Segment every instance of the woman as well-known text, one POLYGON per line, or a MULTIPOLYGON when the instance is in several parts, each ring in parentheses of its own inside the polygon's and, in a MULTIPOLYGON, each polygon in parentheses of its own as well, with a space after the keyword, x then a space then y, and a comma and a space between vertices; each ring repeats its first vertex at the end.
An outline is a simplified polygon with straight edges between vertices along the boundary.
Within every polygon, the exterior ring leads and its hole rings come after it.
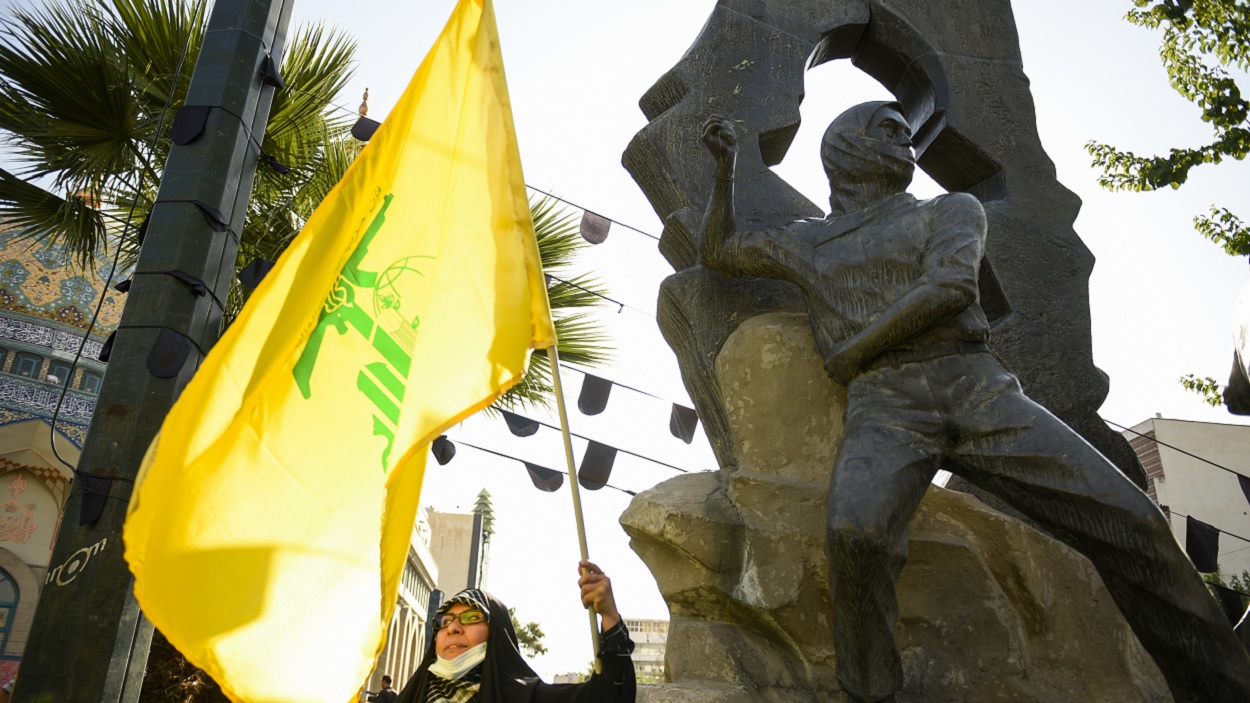
POLYGON ((631 655, 633 644, 616 608, 609 578, 593 563, 584 560, 579 564, 582 604, 595 608, 602 618, 600 655, 601 671, 581 684, 544 684, 521 656, 514 627, 506 606, 488 593, 475 589, 462 591, 439 608, 435 618, 435 636, 420 666, 399 695, 397 703, 634 703, 636 687, 631 655))

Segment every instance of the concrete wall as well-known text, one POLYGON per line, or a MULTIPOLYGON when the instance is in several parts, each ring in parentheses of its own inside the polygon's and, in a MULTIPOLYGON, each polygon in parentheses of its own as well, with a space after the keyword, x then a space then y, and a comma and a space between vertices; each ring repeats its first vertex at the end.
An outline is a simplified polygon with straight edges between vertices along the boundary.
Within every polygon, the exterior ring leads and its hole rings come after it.
POLYGON ((469 564, 473 533, 473 514, 460 514, 429 511, 429 522, 431 530, 430 551, 438 568, 437 588, 444 592, 445 597, 449 597, 467 587, 469 564))

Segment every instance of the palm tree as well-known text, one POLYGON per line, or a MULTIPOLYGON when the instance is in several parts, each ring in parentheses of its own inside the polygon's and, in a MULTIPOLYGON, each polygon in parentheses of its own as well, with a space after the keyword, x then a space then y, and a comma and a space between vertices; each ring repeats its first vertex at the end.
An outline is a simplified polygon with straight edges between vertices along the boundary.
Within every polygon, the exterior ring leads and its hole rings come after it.
MULTIPOLYGON (((0 220, 36 240, 60 243, 86 268, 100 256, 120 256, 123 267, 138 257, 137 225, 150 210, 169 149, 172 118, 184 98, 206 23, 205 0, 64 0, 33 8, 12 8, 0 22, 0 135, 15 170, 0 169, 0 220)), ((354 116, 333 104, 351 75, 356 42, 340 31, 314 25, 299 29, 289 43, 281 71, 288 88, 276 93, 262 146, 264 151, 292 170, 284 175, 263 167, 257 176, 240 245, 239 266, 257 258, 276 259, 349 166, 360 145, 347 134, 354 116)), ((602 287, 593 277, 567 274, 582 242, 573 216, 545 198, 531 203, 544 267, 553 280, 549 290, 563 359, 590 366, 606 361, 607 338, 587 309, 602 300, 602 287)), ((546 355, 535 355, 530 374, 500 402, 506 407, 549 404, 553 391, 546 355)), ((245 301, 246 292, 236 286, 228 298, 227 321, 245 301)))

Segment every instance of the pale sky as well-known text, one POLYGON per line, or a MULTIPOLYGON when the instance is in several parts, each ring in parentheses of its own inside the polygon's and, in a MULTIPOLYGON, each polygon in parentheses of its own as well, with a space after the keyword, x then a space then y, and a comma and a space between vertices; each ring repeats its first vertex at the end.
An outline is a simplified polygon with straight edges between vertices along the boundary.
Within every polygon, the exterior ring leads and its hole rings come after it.
MULTIPOLYGON (((1226 380, 1231 358, 1231 303, 1248 274, 1245 260, 1231 258, 1192 231, 1191 218, 1217 202, 1249 215, 1244 194, 1250 171, 1244 162, 1197 169, 1183 190, 1142 194, 1110 193, 1100 190, 1083 145, 1093 138, 1146 154, 1205 142, 1209 135, 1195 108, 1172 92, 1157 59, 1157 37, 1120 20, 1130 1, 1028 0, 1015 3, 1025 70, 1032 84, 1041 136, 1062 182, 1085 201, 1075 228, 1098 259, 1091 282, 1095 362, 1111 376, 1111 392, 1101 414, 1128 427, 1152 416, 1247 424, 1183 391, 1175 379, 1187 372, 1226 380)), ((710 0, 640 0, 617 2, 495 0, 526 181, 595 211, 658 236, 662 225, 619 161, 623 148, 645 123, 637 98, 687 50, 715 4, 710 0)), ((543 676, 584 668, 591 657, 586 619, 575 597, 577 548, 568 487, 550 495, 533 489, 521 465, 464 448, 446 468, 430 463, 423 503, 445 510, 468 510, 481 487, 492 492, 497 516, 488 587, 525 617, 542 623, 551 652, 532 663, 543 676)), ((356 76, 341 103, 354 109, 366 85, 371 90, 371 117, 383 119, 450 13, 454 0, 395 3, 351 3, 297 0, 296 22, 320 17, 351 32, 360 42, 356 76)), ((817 204, 827 201, 827 190, 816 154, 819 136, 830 119, 854 103, 887 97, 885 89, 844 61, 809 73, 803 127, 779 172, 817 204)), ((701 432, 690 448, 667 434, 667 404, 617 390, 606 412, 592 419, 571 410, 572 431, 693 470, 713 469, 714 461, 701 432)), ((608 489, 583 493, 590 554, 613 576, 620 608, 627 617, 668 617, 663 600, 617 522, 630 496, 608 489)), ((619 361, 599 374, 676 401, 687 402, 672 355, 650 317, 628 310, 604 316, 616 339, 619 361)), ((659 282, 671 271, 650 239, 616 227, 607 241, 585 257, 585 265, 605 278, 613 298, 653 312, 659 282)), ((451 435, 559 470, 564 467, 558 434, 545 430, 525 441, 511 438, 499 422, 471 421, 451 435)), ((674 475, 673 471, 621 456, 611 482, 638 491, 674 475)), ((565 378, 570 401, 575 403, 580 374, 565 378)), ((931 196, 941 190, 919 179, 912 191, 931 196)))
MULTIPOLYGON (((1172 92, 1157 58, 1158 37, 1121 21, 1131 1, 1017 0, 1015 8, 1026 72, 1031 81, 1041 136, 1062 182, 1085 201, 1075 228, 1098 259, 1090 284, 1095 361, 1111 378, 1111 394, 1101 410, 1105 418, 1129 427, 1151 416, 1247 424, 1183 391, 1176 379, 1186 372, 1226 380, 1231 356, 1231 305, 1248 272, 1246 260, 1231 258, 1192 231, 1191 218, 1218 202, 1250 216, 1244 195, 1250 167, 1243 162, 1196 169, 1182 190, 1133 195, 1101 191, 1083 146, 1091 138, 1147 154, 1206 142, 1210 135, 1194 107, 1172 92)), ((627 2, 575 0, 495 0, 526 182, 658 236, 662 225, 619 161, 626 144, 645 123, 636 101, 689 47, 715 4, 712 0, 634 0, 627 2)), ((584 668, 591 657, 588 628, 575 591, 577 548, 568 487, 550 495, 533 489, 521 465, 463 447, 446 468, 431 462, 422 503, 443 510, 470 510, 477 492, 486 487, 495 499, 496 527, 487 586, 524 617, 542 623, 550 653, 532 662, 543 677, 584 668)), ((360 43, 355 77, 339 103, 354 110, 365 87, 371 90, 371 118, 384 119, 450 14, 455 1, 360 2, 289 0, 295 2, 293 26, 320 19, 350 32, 360 43)), ((882 87, 843 61, 810 72, 802 128, 779 172, 815 203, 828 199, 815 145, 828 122, 851 104, 888 96, 882 87)), ((702 432, 689 447, 667 434, 667 404, 617 389, 605 414, 590 419, 571 409, 573 431, 695 471, 715 468, 702 432)), ((620 609, 626 617, 668 617, 663 600, 617 522, 630 496, 606 489, 583 494, 591 556, 613 577, 620 609)), ((598 374, 688 405, 671 352, 658 334, 653 317, 627 310, 603 316, 616 340, 618 362, 598 374)), ((602 276, 614 299, 653 312, 659 283, 671 270, 651 240, 616 226, 608 240, 585 256, 584 266, 602 276)), ((509 437, 499 421, 472 420, 450 435, 556 469, 565 466, 558 436, 547 430, 525 441, 509 437)), ((640 491, 674 475, 675 471, 620 456, 611 483, 640 491)), ((564 381, 573 404, 582 376, 570 372, 564 381)), ((919 178, 913 192, 928 197, 941 190, 919 178)), ((574 442, 579 459, 585 443, 574 442)))

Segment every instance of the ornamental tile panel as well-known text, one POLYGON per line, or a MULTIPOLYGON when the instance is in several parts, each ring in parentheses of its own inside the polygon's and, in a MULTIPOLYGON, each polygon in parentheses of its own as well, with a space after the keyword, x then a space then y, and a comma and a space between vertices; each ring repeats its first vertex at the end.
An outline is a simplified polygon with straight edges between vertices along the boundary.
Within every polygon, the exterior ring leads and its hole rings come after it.
MULTIPOLYGON (((50 320, 86 330, 102 293, 104 302, 93 332, 105 336, 116 329, 126 297, 107 286, 107 279, 112 263, 109 253, 102 251, 85 268, 71 256, 61 244, 47 244, 24 236, 23 230, 0 226, 0 311, 9 311, 50 320)), ((126 275, 118 275, 115 280, 123 280, 126 275)))

